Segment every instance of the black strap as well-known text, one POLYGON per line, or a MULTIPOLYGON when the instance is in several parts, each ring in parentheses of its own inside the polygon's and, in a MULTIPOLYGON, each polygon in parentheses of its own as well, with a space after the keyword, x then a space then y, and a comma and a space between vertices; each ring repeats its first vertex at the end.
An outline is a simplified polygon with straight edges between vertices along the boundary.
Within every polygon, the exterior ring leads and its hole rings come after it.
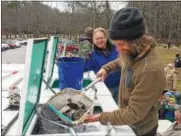
POLYGON ((57 93, 48 85, 48 83, 43 79, 42 79, 43 81, 50 90, 55 94, 57 93))

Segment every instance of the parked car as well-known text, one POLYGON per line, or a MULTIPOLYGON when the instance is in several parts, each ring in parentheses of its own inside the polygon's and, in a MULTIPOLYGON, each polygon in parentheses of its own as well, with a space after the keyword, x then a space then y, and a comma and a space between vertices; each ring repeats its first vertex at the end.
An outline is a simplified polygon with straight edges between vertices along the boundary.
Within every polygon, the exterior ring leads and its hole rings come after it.
POLYGON ((26 45, 27 44, 27 40, 23 39, 21 39, 19 40, 20 44, 26 45))
POLYGON ((7 43, 2 43, 1 46, 1 51, 7 50, 10 49, 10 48, 7 43))
POLYGON ((62 52, 64 49, 65 42, 66 44, 65 48, 66 47, 65 51, 68 52, 77 53, 79 50, 78 44, 74 41, 70 40, 63 40, 59 42, 58 47, 58 52, 62 53, 62 52))
POLYGON ((16 44, 14 42, 11 41, 7 42, 7 43, 10 48, 11 49, 12 49, 16 48, 16 44))
POLYGON ((27 43, 27 40, 25 40, 21 38, 18 38, 13 41, 15 42, 19 42, 19 44, 24 45, 28 44, 27 43))
POLYGON ((14 43, 18 49, 19 47, 20 49, 21 45, 19 41, 15 41, 14 43))

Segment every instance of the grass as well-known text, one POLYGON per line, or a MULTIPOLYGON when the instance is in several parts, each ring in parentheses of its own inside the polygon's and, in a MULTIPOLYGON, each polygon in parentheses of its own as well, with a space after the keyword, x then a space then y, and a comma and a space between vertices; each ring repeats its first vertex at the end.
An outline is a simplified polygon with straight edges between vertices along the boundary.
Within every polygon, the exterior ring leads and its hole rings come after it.
MULTIPOLYGON (((177 49, 174 48, 166 49, 161 46, 157 46, 159 47, 156 47, 157 52, 158 52, 160 57, 164 63, 165 65, 165 66, 169 63, 173 63, 175 58, 175 54, 178 53, 179 50, 181 50, 181 48, 177 49)), ((179 81, 177 81, 177 90, 181 92, 181 80, 179 81)))

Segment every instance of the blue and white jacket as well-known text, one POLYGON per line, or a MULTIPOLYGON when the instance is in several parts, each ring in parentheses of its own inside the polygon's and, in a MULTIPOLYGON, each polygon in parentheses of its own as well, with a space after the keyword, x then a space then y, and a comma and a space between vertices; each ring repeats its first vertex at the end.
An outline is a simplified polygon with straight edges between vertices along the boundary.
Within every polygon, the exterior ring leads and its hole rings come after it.
MULTIPOLYGON (((104 50, 100 50, 102 49, 96 48, 98 47, 94 45, 94 50, 91 55, 89 59, 87 61, 86 59, 84 71, 88 71, 92 70, 96 73, 95 74, 100 70, 103 65, 111 61, 115 60, 118 56, 119 54, 116 50, 115 46, 108 40, 107 43, 107 48, 104 50)), ((105 81, 105 85, 106 84, 108 88, 114 88, 119 86, 120 80, 121 71, 119 70, 120 71, 110 72, 105 81)))

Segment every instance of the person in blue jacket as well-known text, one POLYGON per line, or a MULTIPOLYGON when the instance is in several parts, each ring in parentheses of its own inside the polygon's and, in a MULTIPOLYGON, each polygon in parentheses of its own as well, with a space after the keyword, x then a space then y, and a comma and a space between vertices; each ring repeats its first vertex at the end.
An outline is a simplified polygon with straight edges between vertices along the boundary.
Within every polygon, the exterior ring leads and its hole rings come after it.
MULTIPOLYGON (((103 65, 109 62, 114 60, 118 57, 119 53, 117 52, 115 47, 108 38, 108 36, 107 32, 104 28, 98 27, 100 28, 95 29, 93 33, 93 40, 94 50, 91 55, 89 59, 86 59, 85 63, 85 67, 84 70, 87 71, 93 70, 95 73, 95 74, 100 70, 103 65)), ((104 82, 111 92, 116 103, 118 103, 118 92, 119 88, 120 78, 121 73, 119 69, 118 71, 113 72, 109 74, 104 82)))

